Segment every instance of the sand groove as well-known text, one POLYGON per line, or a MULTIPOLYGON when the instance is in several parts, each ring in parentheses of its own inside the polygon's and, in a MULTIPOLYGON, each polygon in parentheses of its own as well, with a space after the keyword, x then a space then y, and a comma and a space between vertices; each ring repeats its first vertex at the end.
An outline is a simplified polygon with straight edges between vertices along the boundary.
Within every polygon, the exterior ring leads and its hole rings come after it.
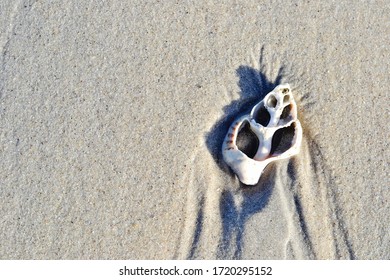
MULTIPOLYGON (((286 236, 281 235, 279 239, 284 242, 284 259, 350 259, 354 257, 353 251, 348 242, 348 234, 343 228, 343 224, 335 193, 337 186, 332 178, 331 172, 327 168, 318 145, 306 135, 303 141, 301 153, 289 161, 283 161, 270 166, 266 170, 257 186, 250 188, 243 188, 235 178, 227 173, 217 174, 222 172, 211 159, 199 152, 191 159, 190 170, 183 183, 187 186, 187 200, 182 232, 177 252, 175 257, 181 259, 238 259, 245 258, 245 253, 249 248, 245 241, 247 233, 247 222, 253 216, 260 215, 267 207, 276 208, 275 202, 270 202, 270 196, 279 196, 272 199, 279 202, 279 208, 275 210, 286 225, 286 236)), ((269 238, 269 242, 277 242, 277 238, 265 234, 257 237, 259 241, 269 238)))
MULTIPOLYGON (((313 139, 306 137, 302 144, 301 153, 293 159, 285 173, 288 176, 284 178, 283 188, 285 196, 285 201, 288 208, 287 212, 291 214, 290 225, 291 233, 288 242, 288 247, 297 242, 300 244, 295 246, 301 248, 302 255, 293 255, 298 258, 323 259, 349 259, 354 258, 353 250, 349 244, 348 238, 348 234, 343 228, 343 222, 335 193, 335 189, 338 187, 331 175, 331 171, 327 169, 324 159, 318 146, 313 139)), ((290 259, 289 253, 292 248, 286 248, 286 257, 290 259)))
POLYGON ((175 257, 179 259, 195 259, 202 258, 211 259, 216 257, 218 245, 216 241, 221 235, 221 229, 220 216, 218 204, 221 189, 217 187, 213 181, 213 176, 219 170, 213 170, 213 166, 201 166, 197 152, 191 161, 189 176, 185 176, 183 184, 187 187, 187 199, 182 232, 177 251, 175 257), (204 168, 210 172, 205 173, 201 171, 204 168))

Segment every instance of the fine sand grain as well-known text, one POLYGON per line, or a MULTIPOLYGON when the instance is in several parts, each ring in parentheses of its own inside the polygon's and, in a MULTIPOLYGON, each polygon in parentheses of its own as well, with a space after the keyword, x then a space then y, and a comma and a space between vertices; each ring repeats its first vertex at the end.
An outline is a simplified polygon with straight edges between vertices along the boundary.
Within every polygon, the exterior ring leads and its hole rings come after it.
POLYGON ((0 2, 0 156, 0 259, 390 259, 389 109, 390 59, 390 1, 384 1, 245 1, 161 1, 32 1, 19 0, 0 2), (259 101, 275 86, 285 81, 290 84, 298 104, 298 113, 304 129, 302 148, 299 156, 269 165, 255 188, 242 188, 221 157, 222 141, 231 122, 259 101))

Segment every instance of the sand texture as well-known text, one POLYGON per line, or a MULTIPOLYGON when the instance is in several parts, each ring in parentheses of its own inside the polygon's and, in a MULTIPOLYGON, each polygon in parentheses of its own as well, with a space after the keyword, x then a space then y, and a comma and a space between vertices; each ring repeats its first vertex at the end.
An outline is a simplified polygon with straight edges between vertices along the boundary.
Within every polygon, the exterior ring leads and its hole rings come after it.
POLYGON ((390 259, 390 205, 389 160, 390 8, 390 1, 220 1, 46 1, 8 0, 0 2, 0 259, 390 259), (275 86, 285 81, 291 85, 303 127, 303 143, 299 156, 268 165, 256 187, 243 188, 224 163, 221 154, 222 141, 232 121, 262 99, 275 86))

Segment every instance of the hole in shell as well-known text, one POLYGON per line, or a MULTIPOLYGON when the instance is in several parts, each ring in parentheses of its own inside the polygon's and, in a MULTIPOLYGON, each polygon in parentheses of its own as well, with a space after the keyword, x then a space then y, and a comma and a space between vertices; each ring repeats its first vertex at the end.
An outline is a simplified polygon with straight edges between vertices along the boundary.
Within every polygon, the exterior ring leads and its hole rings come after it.
POLYGON ((277 100, 274 95, 270 95, 267 101, 267 106, 271 108, 275 108, 277 104, 277 100))
POLYGON ((261 103, 260 107, 254 112, 254 116, 253 117, 255 121, 263 126, 267 126, 270 120, 270 115, 268 111, 265 107, 263 103, 261 103))
POLYGON ((280 117, 280 119, 284 119, 287 118, 290 114, 292 106, 290 105, 289 105, 284 108, 280 117))
POLYGON ((283 99, 283 103, 288 103, 290 100, 290 96, 289 95, 285 95, 283 99))
POLYGON ((272 145, 270 155, 280 154, 285 152, 286 151, 290 148, 291 148, 295 133, 295 127, 296 125, 297 124, 293 123, 289 126, 284 128, 282 128, 278 130, 274 133, 272 141, 272 145))
POLYGON ((238 149, 248 156, 248 157, 253 159, 253 158, 256 154, 257 150, 259 146, 259 139, 251 129, 250 124, 246 121, 238 133, 236 141, 236 146, 237 144, 238 149))
POLYGON ((289 89, 288 88, 284 88, 282 91, 283 94, 287 94, 289 91, 289 89))

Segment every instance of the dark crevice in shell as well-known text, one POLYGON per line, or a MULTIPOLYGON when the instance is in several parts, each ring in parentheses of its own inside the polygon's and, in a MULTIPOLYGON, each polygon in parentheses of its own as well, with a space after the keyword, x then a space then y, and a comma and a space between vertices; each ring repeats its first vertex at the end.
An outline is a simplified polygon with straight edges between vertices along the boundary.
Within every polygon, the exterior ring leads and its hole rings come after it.
POLYGON ((260 108, 259 106, 255 112, 254 111, 253 117, 255 121, 263 126, 267 126, 269 122, 271 117, 268 111, 265 107, 263 103, 261 103, 260 108))
POLYGON ((276 107, 278 102, 274 95, 270 95, 267 101, 267 106, 273 108, 275 108, 276 107))
POLYGON ((290 114, 292 107, 293 106, 289 105, 284 108, 280 117, 280 119, 284 119, 288 117, 290 114))
POLYGON ((250 125, 246 120, 238 133, 236 143, 238 149, 248 156, 248 157, 253 159, 253 158, 256 154, 257 150, 259 146, 259 141, 257 137, 254 132, 251 131, 250 125))
POLYGON ((295 127, 296 125, 297 124, 293 123, 289 126, 284 128, 282 128, 278 130, 274 133, 272 141, 272 145, 270 155, 272 156, 276 154, 280 154, 286 151, 290 148, 291 148, 295 133, 295 127))

